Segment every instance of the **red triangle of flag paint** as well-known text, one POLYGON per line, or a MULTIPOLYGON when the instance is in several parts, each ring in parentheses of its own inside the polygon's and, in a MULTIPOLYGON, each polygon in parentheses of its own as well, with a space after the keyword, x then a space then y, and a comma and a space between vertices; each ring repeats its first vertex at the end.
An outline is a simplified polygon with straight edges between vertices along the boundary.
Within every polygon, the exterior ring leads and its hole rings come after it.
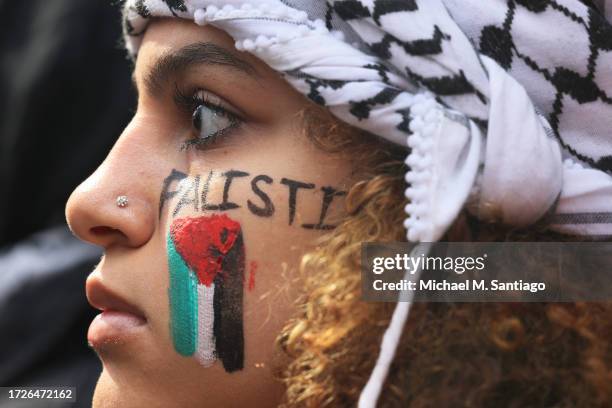
POLYGON ((174 220, 170 228, 170 233, 177 251, 190 269, 196 273, 199 283, 208 286, 213 282, 216 276, 221 270, 224 257, 232 248, 240 231, 240 224, 223 214, 221 215, 204 216, 195 218, 183 218, 174 220))

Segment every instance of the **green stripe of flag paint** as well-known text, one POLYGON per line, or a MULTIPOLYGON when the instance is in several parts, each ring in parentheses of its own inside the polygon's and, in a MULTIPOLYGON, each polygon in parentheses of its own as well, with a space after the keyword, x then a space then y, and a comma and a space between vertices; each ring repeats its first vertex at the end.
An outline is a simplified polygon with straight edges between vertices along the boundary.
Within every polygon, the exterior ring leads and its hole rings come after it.
POLYGON ((171 330, 175 350, 180 354, 184 356, 189 356, 193 355, 196 349, 197 343, 198 308, 197 299, 197 276, 191 271, 177 251, 170 234, 168 234, 167 245, 170 280, 169 290, 170 306, 171 330))

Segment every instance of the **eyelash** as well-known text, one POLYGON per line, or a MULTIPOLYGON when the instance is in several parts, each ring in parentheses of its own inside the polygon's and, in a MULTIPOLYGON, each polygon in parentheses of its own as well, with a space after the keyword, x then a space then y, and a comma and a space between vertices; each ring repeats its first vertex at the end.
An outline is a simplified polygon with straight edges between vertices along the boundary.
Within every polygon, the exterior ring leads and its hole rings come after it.
POLYGON ((177 104, 186 114, 191 115, 192 129, 195 135, 181 145, 181 150, 186 150, 192 148, 203 149, 217 142, 220 137, 227 135, 240 126, 244 122, 241 118, 224 107, 217 101, 213 101, 213 98, 205 91, 198 89, 188 94, 183 93, 176 85, 175 100, 177 104), (215 132, 209 133, 204 136, 200 135, 205 128, 206 124, 200 122, 203 122, 202 114, 204 109, 208 110, 216 117, 229 120, 229 125, 215 132), (199 121, 199 129, 197 124, 199 121))

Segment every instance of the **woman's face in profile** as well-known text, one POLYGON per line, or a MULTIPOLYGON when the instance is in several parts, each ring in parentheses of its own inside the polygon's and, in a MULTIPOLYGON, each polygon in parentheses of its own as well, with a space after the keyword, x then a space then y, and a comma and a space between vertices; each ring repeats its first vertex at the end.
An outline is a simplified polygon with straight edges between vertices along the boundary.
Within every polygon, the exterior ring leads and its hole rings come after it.
POLYGON ((350 183, 351 168, 347 159, 322 152, 309 141, 295 115, 311 104, 267 66, 249 55, 235 51, 231 38, 216 29, 174 20, 154 22, 146 32, 135 66, 134 79, 139 95, 137 112, 101 166, 72 195, 67 206, 67 218, 75 235, 105 248, 105 256, 87 281, 87 294, 91 304, 104 312, 93 321, 88 337, 105 366, 94 397, 94 406, 275 406, 283 389, 273 378, 275 361, 274 339, 293 311, 292 302, 299 292, 294 273, 304 252, 341 217, 343 195, 350 183), (127 205, 121 207, 116 202, 118 196, 127 196, 127 205))

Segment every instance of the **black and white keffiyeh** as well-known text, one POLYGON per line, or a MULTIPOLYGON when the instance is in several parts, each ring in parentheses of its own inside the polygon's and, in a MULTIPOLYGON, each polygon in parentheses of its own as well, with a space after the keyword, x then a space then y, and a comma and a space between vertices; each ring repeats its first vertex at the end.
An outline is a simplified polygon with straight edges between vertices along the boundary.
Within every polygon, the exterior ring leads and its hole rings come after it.
POLYGON ((150 16, 179 17, 217 26, 234 37, 238 49, 253 53, 281 73, 296 88, 346 122, 409 148, 407 183, 407 236, 410 241, 434 241, 440 238, 464 206, 483 219, 494 218, 507 224, 523 227, 545 218, 551 229, 565 233, 604 237, 612 235, 612 142, 608 135, 612 126, 612 27, 600 11, 577 0, 502 0, 483 2, 476 0, 346 0, 342 1, 284 0, 128 0, 125 6, 125 28, 128 50, 136 53, 150 16))
MULTIPOLYGON (((599 238, 612 237, 612 26, 606 17, 612 15, 612 0, 274 0, 128 0, 123 13, 127 48, 135 56, 150 17, 176 17, 193 20, 198 25, 212 24, 234 37, 236 49, 251 52, 283 75, 295 88, 348 123, 408 148, 406 227, 408 240, 418 242, 438 241, 464 207, 483 220, 493 219, 520 228, 539 222, 558 232, 599 238)), ((399 305, 385 338, 378 364, 359 402, 363 406, 374 406, 409 309, 409 303, 399 305)))

